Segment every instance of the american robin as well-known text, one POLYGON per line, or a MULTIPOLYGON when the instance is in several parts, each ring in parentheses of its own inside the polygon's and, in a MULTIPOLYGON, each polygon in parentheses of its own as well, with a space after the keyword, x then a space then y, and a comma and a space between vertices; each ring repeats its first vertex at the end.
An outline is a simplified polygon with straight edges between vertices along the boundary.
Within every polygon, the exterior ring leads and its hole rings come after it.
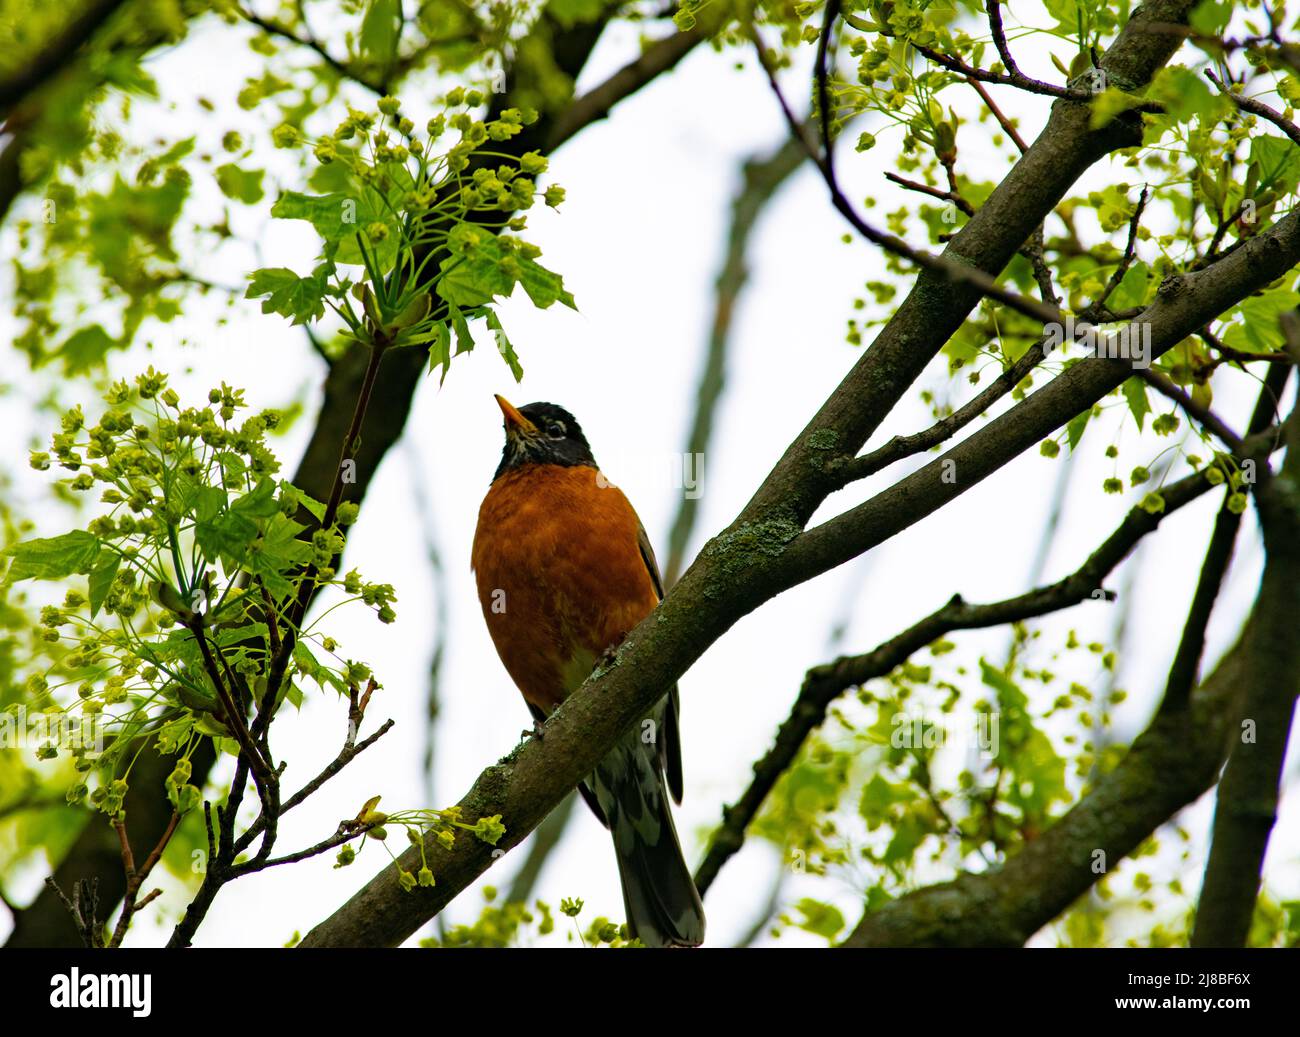
MULTIPOLYGON (((502 459, 480 510, 471 556, 482 610, 498 654, 539 724, 590 675, 592 670, 663 597, 662 581, 648 537, 625 495, 602 478, 582 430, 569 411, 549 403, 533 403, 518 409, 497 395, 504 418, 506 440, 502 459)), ((680 803, 683 787, 676 686, 608 754, 578 789, 599 820, 612 831, 629 927, 647 946, 697 946, 703 941, 705 924, 702 904, 681 853, 665 791, 680 803)))

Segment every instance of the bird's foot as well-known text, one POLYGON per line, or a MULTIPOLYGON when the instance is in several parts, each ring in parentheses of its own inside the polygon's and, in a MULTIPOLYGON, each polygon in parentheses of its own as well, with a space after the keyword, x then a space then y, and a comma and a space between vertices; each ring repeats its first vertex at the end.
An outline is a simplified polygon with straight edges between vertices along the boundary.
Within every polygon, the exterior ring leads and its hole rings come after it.
POLYGON ((530 738, 535 738, 541 742, 544 738, 544 726, 542 722, 534 719, 533 726, 529 729, 523 729, 521 733, 521 739, 526 740, 530 738))

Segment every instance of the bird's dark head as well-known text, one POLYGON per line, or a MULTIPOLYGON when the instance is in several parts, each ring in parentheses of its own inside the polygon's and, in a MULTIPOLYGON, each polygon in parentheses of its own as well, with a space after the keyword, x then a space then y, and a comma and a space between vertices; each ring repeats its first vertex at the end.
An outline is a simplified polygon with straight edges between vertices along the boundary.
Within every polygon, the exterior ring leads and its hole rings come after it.
POLYGON ((590 447, 577 421, 567 410, 552 403, 536 402, 516 409, 499 394, 496 399, 503 413, 506 439, 501 463, 494 475, 494 479, 515 468, 528 464, 547 464, 565 466, 596 466, 590 447))

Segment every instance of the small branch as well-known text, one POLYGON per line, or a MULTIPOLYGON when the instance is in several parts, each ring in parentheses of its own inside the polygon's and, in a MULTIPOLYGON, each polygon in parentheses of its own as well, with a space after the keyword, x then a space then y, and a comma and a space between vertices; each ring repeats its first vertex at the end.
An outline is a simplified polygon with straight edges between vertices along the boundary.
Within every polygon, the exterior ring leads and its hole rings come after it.
MULTIPOLYGON (((969 65, 956 58, 911 41, 911 46, 932 62, 968 80, 975 80, 989 84, 1010 86, 1033 93, 1083 103, 1090 103, 1096 96, 1088 91, 1060 87, 1019 74, 997 73, 969 65)), ((1155 102, 1142 102, 1127 110, 1147 114, 1159 114, 1164 112, 1163 106, 1155 102)))
MULTIPOLYGON (((384 722, 378 730, 359 743, 345 747, 320 773, 284 802, 280 809, 281 817, 313 794, 343 769, 356 757, 385 735, 394 725, 394 721, 390 719, 384 722)), ((236 852, 241 852, 248 847, 265 826, 265 818, 260 815, 235 844, 236 852)))
MULTIPOLYGON (((1159 713, 1168 714, 1189 708, 1204 650, 1206 631, 1214 606, 1227 572, 1241 524, 1241 515, 1228 509, 1226 496, 1217 517, 1192 601, 1159 708, 1159 713)), ((1276 418, 1278 401, 1289 375, 1289 368, 1275 367, 1270 369, 1261 387, 1247 430, 1249 436, 1256 437, 1266 432, 1276 418)), ((1273 450, 1273 443, 1259 449, 1261 464, 1267 465, 1267 455, 1273 450)))
POLYGON ((600 84, 573 100, 556 120, 547 142, 548 150, 554 150, 592 123, 608 117, 616 104, 635 93, 652 80, 675 67, 682 59, 709 36, 709 31, 698 25, 690 30, 679 32, 650 44, 638 57, 621 68, 600 84))
POLYGON ((97 878, 78 880, 73 887, 73 894, 70 899, 63 891, 52 876, 47 876, 45 883, 57 896, 71 916, 84 946, 93 949, 104 948, 104 936, 102 923, 98 919, 99 902, 97 878))
POLYGON ((906 436, 897 436, 875 450, 846 462, 834 474, 833 483, 837 489, 870 476, 895 463, 939 445, 985 412, 997 401, 1011 392, 1046 357, 1045 340, 1041 339, 968 403, 921 432, 906 436))
POLYGON ((1002 16, 1000 0, 987 0, 987 11, 990 28, 995 47, 1009 76, 1014 80, 1021 82, 1038 83, 1022 73, 1014 59, 1009 47, 1002 21, 1002 16))
POLYGON ((280 22, 264 18, 249 10, 239 7, 238 12, 244 20, 269 35, 283 39, 297 46, 309 49, 319 56, 324 63, 341 77, 355 82, 373 93, 381 96, 387 93, 387 84, 380 80, 375 80, 354 69, 348 64, 330 54, 323 44, 313 36, 301 37, 280 22))
MULTIPOLYGON (((313 596, 320 567, 310 563, 299 582, 297 595, 286 611, 286 622, 279 651, 273 656, 267 679, 267 687, 253 723, 253 734, 258 737, 264 736, 274 714, 276 700, 296 639, 296 631, 300 628, 313 596)), ((345 466, 354 456, 359 446, 361 431, 383 357, 387 353, 386 343, 376 342, 369 343, 369 357, 349 428, 344 438, 330 493, 320 525, 326 531, 334 524, 343 495, 345 466)))
POLYGON ((1168 677, 1159 710, 1166 711, 1185 709, 1189 706, 1204 651, 1206 630, 1217 598, 1228 570, 1241 522, 1241 515, 1229 510, 1226 496, 1218 513, 1183 630, 1168 677))
MULTIPOLYGON (((1058 322, 1061 318, 1059 308, 1042 303, 1001 287, 993 277, 976 267, 912 248, 898 238, 872 227, 859 216, 841 190, 829 156, 822 155, 805 137, 802 126, 795 116, 777 82, 776 75, 756 28, 751 25, 749 30, 759 59, 793 136, 804 145, 829 188, 833 205, 864 238, 888 252, 953 282, 969 285, 985 295, 1041 323, 1058 322)), ((829 131, 823 119, 823 138, 829 138, 829 131)))
POLYGON ((1281 113, 1260 101, 1242 96, 1234 92, 1215 76, 1213 70, 1206 69, 1205 74, 1220 92, 1242 111, 1258 116, 1273 124, 1295 143, 1300 145, 1300 128, 1281 113))
POLYGON ((1233 454, 1240 455, 1243 449, 1243 439, 1228 427, 1225 422, 1208 408, 1198 403, 1184 390, 1155 368, 1134 368, 1133 375, 1152 387, 1175 403, 1198 422, 1202 427, 1216 436, 1233 454))
POLYGON ((1139 225, 1150 196, 1149 190, 1144 187, 1129 222, 1128 235, 1123 255, 1116 269, 1112 274, 1099 297, 1080 314, 1080 319, 1091 321, 1112 314, 1106 307, 1107 301, 1122 281, 1130 268, 1136 256, 1136 245, 1139 225))
POLYGON ((885 171, 883 175, 888 180, 897 184, 907 190, 921 193, 939 200, 948 202, 955 206, 967 216, 974 216, 974 207, 963 197, 958 193, 952 190, 944 190, 902 177, 890 171, 885 171))
POLYGON ((302 861, 319 855, 362 835, 379 825, 379 822, 358 823, 354 821, 343 821, 339 826, 335 833, 326 839, 300 851, 279 857, 262 860, 252 860, 232 868, 229 877, 232 879, 259 872, 269 868, 302 861))
MULTIPOLYGON (((832 702, 848 689, 889 674, 915 652, 954 631, 999 626, 1067 609, 1097 594, 1105 578, 1125 559, 1140 539, 1157 528, 1165 517, 1206 493, 1212 486, 1202 473, 1195 473, 1164 488, 1165 509, 1155 515, 1135 506, 1106 541, 1075 572, 1056 583, 992 604, 972 605, 955 595, 947 604, 867 654, 845 657, 808 671, 792 710, 777 732, 775 744, 754 767, 755 777, 738 802, 724 809, 722 826, 716 831, 694 879, 702 895, 713 882, 721 868, 743 845, 746 831, 780 777, 792 763, 809 735, 821 725, 832 702)), ((1113 594, 1101 590, 1101 598, 1112 600, 1113 594)))
POLYGON ((1020 135, 1012 121, 1006 117, 991 96, 978 79, 968 77, 967 82, 975 90, 1001 127, 1022 154, 1028 150, 1028 146, 1020 135))
POLYGON ((181 819, 181 815, 174 811, 160 839, 145 861, 142 867, 137 871, 128 838, 123 817, 119 815, 112 820, 119 837, 124 867, 127 881, 120 915, 108 945, 112 949, 120 947, 135 914, 162 893, 160 889, 154 890, 143 898, 137 899, 136 895, 163 854, 181 819))
POLYGON ((1221 355, 1208 365, 1212 368, 1223 362, 1234 362, 1238 364, 1261 362, 1272 364, 1289 365, 1296 363, 1287 353, 1263 354, 1255 354, 1235 349, 1226 345, 1207 326, 1198 330, 1196 334, 1214 351, 1221 355))

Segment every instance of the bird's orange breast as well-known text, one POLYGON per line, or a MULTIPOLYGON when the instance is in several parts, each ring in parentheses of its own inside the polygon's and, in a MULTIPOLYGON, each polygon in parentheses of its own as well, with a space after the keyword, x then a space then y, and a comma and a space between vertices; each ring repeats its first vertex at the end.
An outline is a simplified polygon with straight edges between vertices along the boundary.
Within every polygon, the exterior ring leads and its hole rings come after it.
POLYGON ((494 481, 481 506, 471 557, 480 601, 492 639, 505 667, 527 700, 547 713, 584 680, 601 653, 614 646, 657 604, 657 594, 639 547, 640 522, 626 497, 590 467, 529 464, 507 472, 494 481))

